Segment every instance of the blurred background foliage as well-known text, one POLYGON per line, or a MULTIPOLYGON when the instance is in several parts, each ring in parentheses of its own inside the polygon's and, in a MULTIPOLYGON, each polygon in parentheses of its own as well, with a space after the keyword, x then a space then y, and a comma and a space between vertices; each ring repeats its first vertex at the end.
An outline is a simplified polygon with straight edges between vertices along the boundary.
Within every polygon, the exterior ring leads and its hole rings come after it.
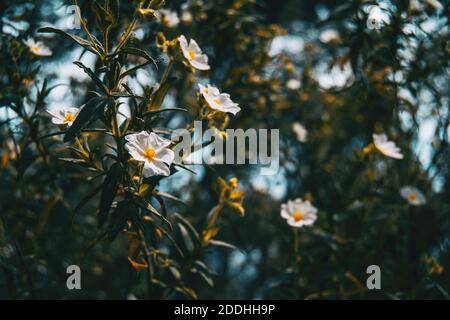
MULTIPOLYGON (((196 40, 209 57, 212 70, 204 74, 186 73, 180 65, 174 72, 178 79, 171 88, 164 107, 186 107, 194 113, 196 101, 193 86, 198 79, 205 79, 230 94, 243 110, 229 122, 231 128, 280 128, 280 170, 276 176, 260 177, 258 167, 247 165, 220 165, 192 168, 197 174, 179 173, 161 182, 161 188, 182 199, 186 203, 169 202, 169 217, 176 211, 200 231, 208 213, 218 202, 217 177, 238 178, 241 190, 245 192, 245 217, 226 211, 221 218, 222 229, 217 239, 231 243, 240 249, 215 248, 202 253, 202 259, 213 275, 206 282, 197 274, 182 274, 182 280, 199 298, 347 299, 450 298, 450 241, 449 52, 449 1, 411 1, 203 0, 167 1, 162 8, 176 12, 179 21, 142 16, 130 40, 133 46, 149 51, 155 58, 164 58, 156 47, 155 36, 160 31, 170 40, 182 34, 196 40), (300 244, 298 253, 294 251, 294 230, 280 216, 280 203, 299 197, 310 200, 319 210, 317 222, 312 227, 299 229, 300 244), (372 134, 384 132, 402 149, 403 160, 390 159, 378 153, 364 154, 363 149, 372 142, 372 134), (426 204, 414 207, 401 197, 400 190, 404 185, 413 185, 425 194, 426 204), (366 267, 373 264, 379 265, 382 272, 382 290, 366 290, 366 267), (377 28, 370 28, 368 20, 373 4, 382 9, 377 28), (301 123, 308 132, 306 143, 298 140, 292 127, 295 122, 301 123), (300 261, 298 269, 292 261, 300 261)), ((81 106, 94 85, 71 62, 79 59, 94 69, 100 68, 100 61, 63 38, 36 32, 40 27, 65 25, 70 17, 64 8, 74 2, 50 0, 39 1, 3 0, 0 4, 0 137, 1 148, 0 221, 0 298, 149 298, 146 273, 132 269, 127 259, 127 236, 124 232, 112 242, 97 239, 99 234, 96 217, 97 201, 87 198, 94 184, 84 169, 59 160, 67 151, 58 137, 42 138, 56 129, 44 111, 58 105, 81 106), (66 266, 77 263, 82 268, 82 290, 66 290, 66 266), (29 37, 41 40, 54 52, 50 57, 35 57, 23 43, 29 37)), ((118 22, 111 30, 111 38, 116 39, 133 17, 138 1, 111 1, 117 8, 118 22)), ((161 72, 149 66, 129 77, 128 85, 141 93, 155 85, 161 72)), ((92 33, 97 35, 101 29, 95 22, 102 13, 96 1, 77 1, 92 33)), ((175 128, 186 119, 178 115, 160 120, 160 127, 175 128)), ((83 37, 83 30, 68 30, 83 37)), ((99 146, 103 143, 101 136, 94 136, 99 146)), ((182 235, 175 240, 183 243, 182 235)))

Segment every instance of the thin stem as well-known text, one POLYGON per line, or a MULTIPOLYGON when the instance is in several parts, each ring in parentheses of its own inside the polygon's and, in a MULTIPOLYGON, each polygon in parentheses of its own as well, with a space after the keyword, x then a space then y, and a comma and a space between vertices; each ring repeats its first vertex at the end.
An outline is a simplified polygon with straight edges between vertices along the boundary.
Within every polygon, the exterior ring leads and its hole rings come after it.
POLYGON ((138 235, 142 243, 142 244, 146 258, 148 267, 147 268, 147 272, 149 280, 148 283, 148 289, 149 297, 152 298, 154 297, 153 273, 152 264, 151 254, 148 249, 146 241, 142 230, 138 230, 138 235))
POLYGON ((296 272, 299 272, 300 268, 300 264, 301 258, 299 254, 300 242, 298 229, 295 228, 293 231, 294 233, 294 244, 293 267, 296 272))

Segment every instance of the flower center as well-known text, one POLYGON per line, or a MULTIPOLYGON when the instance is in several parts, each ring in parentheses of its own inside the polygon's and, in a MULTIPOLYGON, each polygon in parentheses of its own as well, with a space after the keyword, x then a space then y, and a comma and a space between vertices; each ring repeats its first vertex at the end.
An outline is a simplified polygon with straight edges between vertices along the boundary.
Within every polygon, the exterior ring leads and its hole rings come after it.
POLYGON ((194 60, 196 56, 196 54, 193 50, 189 50, 189 56, 191 60, 194 60))
POLYGON ((213 100, 213 102, 219 105, 221 105, 221 103, 220 99, 217 98, 213 100))
POLYGON ((297 222, 303 219, 304 218, 304 214, 300 211, 295 211, 292 215, 293 218, 295 222, 297 222))
POLYGON ((75 120, 75 116, 73 114, 69 113, 67 113, 64 118, 64 120, 67 124, 69 122, 73 122, 75 120))
POLYGON ((33 46, 31 49, 31 51, 35 53, 39 53, 40 51, 40 47, 38 46, 33 46))
POLYGON ((410 201, 416 201, 417 199, 417 194, 415 193, 411 193, 408 197, 410 201))
POLYGON ((149 160, 150 161, 151 161, 155 158, 156 154, 156 151, 152 148, 150 147, 148 148, 144 151, 143 156, 149 160))

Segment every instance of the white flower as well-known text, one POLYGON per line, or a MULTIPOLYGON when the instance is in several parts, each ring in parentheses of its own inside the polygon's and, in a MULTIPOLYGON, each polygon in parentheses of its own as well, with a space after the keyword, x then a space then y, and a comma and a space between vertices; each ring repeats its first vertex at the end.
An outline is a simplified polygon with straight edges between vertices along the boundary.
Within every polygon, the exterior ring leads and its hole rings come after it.
POLYGON ((180 21, 180 20, 176 11, 172 11, 167 9, 158 9, 160 10, 156 11, 156 16, 159 22, 160 22, 165 26, 172 28, 177 27, 180 21))
POLYGON ((287 88, 291 90, 298 90, 300 88, 301 84, 300 80, 294 79, 289 79, 286 84, 287 88))
POLYGON ((426 199, 424 195, 421 191, 414 187, 410 186, 405 186, 401 188, 400 193, 402 197, 408 201, 411 205, 418 206, 422 205, 426 203, 426 199))
POLYGON ((369 10, 367 19, 366 24, 369 30, 378 29, 379 29, 386 25, 390 23, 390 17, 380 6, 376 5, 371 5, 373 6, 369 6, 369 10))
POLYGON ((311 225, 316 221, 317 217, 317 210, 308 200, 304 201, 300 198, 294 200, 290 200, 286 203, 281 205, 281 217, 287 220, 288 224, 294 227, 299 227, 311 225))
POLYGON ((204 85, 199 84, 200 92, 203 96, 207 102, 209 106, 213 109, 219 110, 219 111, 232 113, 234 115, 242 109, 238 105, 231 100, 230 95, 225 93, 221 93, 217 88, 208 84, 206 88, 204 85))
POLYGON ((394 142, 390 141, 387 140, 387 138, 386 134, 373 134, 373 141, 376 148, 383 154, 389 157, 396 159, 403 159, 403 154, 402 154, 400 149, 396 146, 394 142))
POLYGON ((170 166, 174 160, 175 156, 174 152, 170 149, 166 147, 170 146, 171 141, 163 138, 154 133, 149 133, 145 131, 140 132, 135 134, 131 134, 125 137, 127 141, 125 148, 133 158, 138 161, 144 162, 144 166, 143 171, 144 177, 149 177, 157 175, 168 176, 170 173, 170 166))
POLYGON ((185 23, 190 23, 193 21, 193 17, 190 11, 189 10, 189 4, 187 3, 183 3, 181 7, 182 14, 181 15, 181 21, 183 21, 185 23))
POLYGON ((190 39, 189 45, 184 35, 178 36, 178 38, 182 52, 184 56, 191 66, 199 70, 208 70, 211 68, 208 64, 208 59, 207 55, 202 53, 202 51, 194 39, 190 39))
POLYGON ((27 45, 30 51, 31 52, 35 55, 40 56, 50 56, 52 55, 52 51, 41 42, 36 42, 34 39, 28 38, 24 43, 27 45))
POLYGON ((292 129, 293 131, 296 136, 297 140, 303 143, 305 143, 307 140, 308 131, 306 129, 303 125, 298 122, 296 122, 292 124, 292 129))
POLYGON ((57 107, 51 110, 46 111, 52 116, 52 123, 59 125, 65 125, 65 124, 69 127, 72 125, 83 106, 79 107, 81 108, 71 107, 57 107))
POLYGON ((319 37, 319 40, 323 43, 335 43, 340 41, 341 40, 340 35, 338 31, 334 29, 328 29, 323 31, 322 31, 319 37))

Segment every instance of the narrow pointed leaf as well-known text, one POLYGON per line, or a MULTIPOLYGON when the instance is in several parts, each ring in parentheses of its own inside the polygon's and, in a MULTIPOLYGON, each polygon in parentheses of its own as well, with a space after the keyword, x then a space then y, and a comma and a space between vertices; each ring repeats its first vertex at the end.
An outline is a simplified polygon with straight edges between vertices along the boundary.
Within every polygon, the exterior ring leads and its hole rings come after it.
POLYGON ((108 89, 105 85, 95 73, 89 68, 79 61, 72 62, 79 67, 84 70, 84 71, 96 84, 102 91, 103 93, 108 94, 108 89))
POLYGON ((53 33, 61 35, 70 40, 75 42, 86 49, 87 50, 93 53, 98 55, 99 53, 91 46, 90 42, 78 36, 70 34, 62 30, 50 27, 39 28, 38 32, 45 33, 53 33))
POLYGON ((74 139, 82 130, 92 122, 98 118, 103 108, 107 103, 106 99, 102 97, 94 97, 85 104, 84 108, 80 112, 76 118, 73 124, 69 128, 66 133, 64 137, 64 142, 70 141, 74 139))
POLYGON ((100 203, 98 222, 100 228, 104 224, 106 220, 113 201, 116 195, 119 185, 122 172, 121 168, 119 163, 114 163, 110 168, 107 174, 103 184, 101 198, 100 203))

